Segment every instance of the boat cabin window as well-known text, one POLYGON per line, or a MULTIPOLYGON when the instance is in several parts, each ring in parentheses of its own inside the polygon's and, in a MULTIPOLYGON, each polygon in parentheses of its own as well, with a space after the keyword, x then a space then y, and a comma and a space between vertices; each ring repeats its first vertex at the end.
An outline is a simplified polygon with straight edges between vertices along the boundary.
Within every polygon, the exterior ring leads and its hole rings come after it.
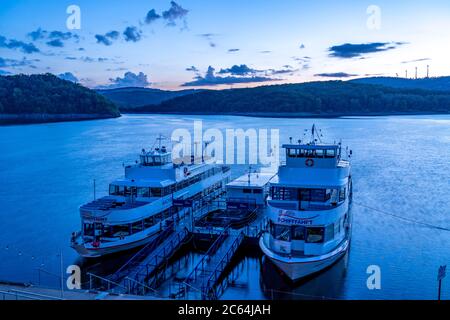
POLYGON ((292 240, 303 241, 305 240, 306 230, 307 229, 303 226, 292 226, 292 240))
POLYGON ((271 224, 271 233, 274 238, 274 239, 282 241, 290 241, 291 239, 291 226, 276 224, 271 224))
POLYGON ((344 187, 340 189, 339 194, 339 202, 345 201, 346 197, 346 188, 344 187))
POLYGON ((288 149, 287 150, 287 156, 290 158, 335 158, 336 156, 336 149, 333 148, 329 149, 308 149, 294 148, 290 148, 288 149))
POLYGON ((252 189, 250 189, 244 188, 243 191, 244 194, 248 194, 252 193, 252 189))
MULTIPOLYGON (((271 221, 269 229, 270 233, 275 240, 286 241, 288 242, 293 241, 304 241, 307 243, 322 243, 332 241, 337 233, 335 224, 331 224, 324 227, 308 227, 296 225, 293 226, 276 224, 271 221)), ((339 226, 340 221, 336 222, 339 226)))
POLYGON ((307 229, 307 233, 306 242, 309 243, 323 243, 324 241, 324 228, 322 227, 308 227, 307 229))
POLYGON ((331 199, 332 189, 316 189, 296 188, 272 187, 271 192, 272 200, 302 201, 317 202, 326 202, 331 199))

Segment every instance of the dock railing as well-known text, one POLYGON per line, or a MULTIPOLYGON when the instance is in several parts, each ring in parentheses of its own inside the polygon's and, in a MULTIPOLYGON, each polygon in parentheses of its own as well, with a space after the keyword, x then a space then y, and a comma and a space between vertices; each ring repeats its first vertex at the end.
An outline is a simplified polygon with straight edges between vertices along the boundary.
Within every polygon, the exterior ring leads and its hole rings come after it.
POLYGON ((221 283, 218 287, 217 285, 221 277, 242 243, 245 237, 245 233, 241 232, 234 241, 231 246, 227 252, 216 266, 214 270, 204 286, 202 288, 202 299, 209 299, 214 300, 218 298, 224 290, 225 288, 221 283))
POLYGON ((203 271, 207 263, 213 254, 217 251, 220 246, 228 236, 229 234, 229 226, 222 231, 222 232, 217 238, 207 251, 199 262, 191 272, 186 278, 184 281, 185 286, 186 284, 186 289, 190 288, 192 287, 190 283, 196 281, 199 273, 203 271))

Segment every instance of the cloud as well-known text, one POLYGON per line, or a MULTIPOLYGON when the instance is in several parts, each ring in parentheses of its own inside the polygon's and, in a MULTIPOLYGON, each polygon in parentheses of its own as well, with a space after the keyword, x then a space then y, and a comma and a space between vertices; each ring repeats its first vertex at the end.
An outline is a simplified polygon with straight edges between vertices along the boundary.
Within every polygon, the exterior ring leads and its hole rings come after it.
POLYGON ((66 72, 66 73, 59 74, 58 77, 61 79, 72 82, 77 83, 79 82, 79 80, 74 74, 70 72, 66 72))
POLYGON ((338 78, 344 78, 358 76, 357 74, 351 74, 343 72, 338 72, 334 73, 324 73, 316 74, 313 76, 317 77, 321 77, 338 78))
POLYGON ((11 59, 0 58, 0 66, 1 68, 8 67, 14 68, 17 67, 29 66, 33 67, 33 63, 35 62, 39 62, 41 60, 37 59, 29 60, 25 57, 21 60, 11 59))
POLYGON ((97 41, 97 43, 102 44, 108 46, 112 45, 113 41, 118 39, 120 34, 118 31, 111 31, 103 35, 99 34, 95 35, 95 37, 97 41))
POLYGON ((56 39, 52 40, 46 43, 48 46, 55 47, 64 47, 64 43, 59 39, 56 39))
POLYGON ((234 48, 231 49, 230 50, 229 48, 228 53, 232 53, 240 51, 240 49, 234 48))
POLYGON ((111 84, 107 86, 102 87, 100 88, 109 89, 127 87, 147 87, 152 84, 148 81, 148 79, 147 75, 140 71, 138 75, 132 72, 126 72, 123 77, 118 77, 114 79, 112 77, 110 80, 111 84))
POLYGON ((292 66, 288 65, 284 65, 282 69, 270 69, 266 70, 266 74, 268 75, 272 75, 289 74, 293 75, 292 74, 298 71, 298 69, 294 69, 292 66))
POLYGON ((19 50, 27 54, 36 53, 41 51, 32 43, 27 43, 17 40, 13 39, 9 39, 9 40, 3 36, 0 36, 0 47, 11 49, 19 50))
POLYGON ((429 61, 432 59, 430 58, 420 58, 422 59, 417 59, 413 60, 403 61, 400 63, 405 64, 416 62, 429 61))
POLYGON ((139 42, 137 41, 141 40, 142 32, 135 27, 133 26, 129 26, 131 27, 127 27, 123 33, 124 36, 126 41, 128 42, 130 41, 135 42, 139 42))
POLYGON ((37 30, 32 32, 28 33, 28 36, 34 41, 38 40, 43 39, 47 36, 48 32, 39 28, 37 30))
POLYGON ((254 69, 253 69, 244 64, 240 64, 242 65, 234 65, 230 68, 224 69, 222 69, 217 73, 222 74, 227 74, 243 76, 244 75, 253 74, 259 71, 254 69))
POLYGON ((195 66, 191 66, 191 67, 186 68, 186 71, 196 72, 200 72, 199 71, 195 66))
POLYGON ((7 75, 11 75, 11 73, 7 71, 3 70, 0 69, 0 75, 3 76, 7 75))
POLYGON ((97 62, 104 62, 108 61, 108 58, 101 57, 95 58, 90 57, 86 56, 87 57, 81 57, 80 60, 84 62, 90 63, 97 62))
POLYGON ((210 47, 214 48, 215 46, 216 48, 216 44, 213 40, 213 39, 216 35, 217 34, 209 33, 204 33, 206 34, 201 34, 198 36, 205 38, 208 42, 210 47))
POLYGON ((64 41, 73 40, 77 41, 80 39, 78 35, 71 32, 65 32, 54 30, 56 31, 51 31, 43 30, 41 27, 36 30, 28 33, 28 37, 34 41, 43 40, 49 40, 45 43, 49 46, 56 47, 64 47, 64 41))
POLYGON ((155 10, 156 9, 151 9, 147 14, 145 20, 145 22, 146 24, 150 24, 155 21, 161 18, 161 15, 157 14, 155 10))
POLYGON ((207 72, 203 77, 199 75, 194 78, 194 81, 184 83, 181 85, 185 87, 200 86, 212 86, 226 84, 250 83, 261 82, 274 81, 279 80, 266 77, 257 76, 243 77, 231 76, 221 77, 215 75, 215 69, 209 65, 207 72))
POLYGON ((169 26, 175 26, 176 24, 176 20, 185 18, 187 15, 189 11, 183 8, 175 2, 171 0, 171 6, 168 10, 163 12, 162 15, 163 19, 167 20, 169 26))
POLYGON ((328 49, 329 53, 329 56, 334 57, 346 59, 350 58, 361 57, 366 54, 391 50, 396 48, 406 43, 402 42, 372 42, 374 43, 355 44, 347 43, 340 45, 333 46, 328 49))

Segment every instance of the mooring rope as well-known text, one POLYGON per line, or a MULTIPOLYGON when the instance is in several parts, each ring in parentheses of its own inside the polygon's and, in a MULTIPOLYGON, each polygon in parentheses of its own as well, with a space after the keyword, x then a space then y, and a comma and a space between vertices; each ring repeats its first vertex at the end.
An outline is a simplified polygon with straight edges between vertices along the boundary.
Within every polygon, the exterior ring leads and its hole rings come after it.
POLYGON ((354 202, 353 203, 357 205, 371 210, 375 212, 393 217, 399 219, 412 223, 424 226, 429 228, 436 229, 444 231, 450 231, 450 228, 448 228, 431 224, 417 220, 408 218, 391 213, 386 211, 368 206, 360 203, 354 202))

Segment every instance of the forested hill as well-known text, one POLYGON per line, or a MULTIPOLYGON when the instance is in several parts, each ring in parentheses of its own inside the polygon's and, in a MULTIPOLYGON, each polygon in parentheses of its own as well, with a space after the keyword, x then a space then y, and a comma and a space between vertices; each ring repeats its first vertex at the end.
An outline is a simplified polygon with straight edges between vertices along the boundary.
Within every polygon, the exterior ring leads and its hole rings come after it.
POLYGON ((195 113, 218 114, 261 114, 287 116, 306 114, 327 116, 344 115, 431 113, 450 113, 450 93, 415 89, 400 89, 381 86, 338 81, 327 81, 296 84, 288 84, 241 89, 234 89, 218 91, 210 90, 175 98, 164 102, 158 105, 149 105, 135 110, 139 112, 160 113, 195 113))
POLYGON ((103 117, 118 117, 120 114, 116 105, 103 96, 94 91, 77 84, 68 81, 62 80, 51 74, 44 74, 40 75, 26 75, 0 76, 0 113, 5 119, 7 115, 15 114, 40 115, 51 115, 46 118, 52 118, 51 114, 57 116, 61 119, 65 117, 61 115, 70 115, 74 118, 78 115, 83 115, 88 118, 103 117))
POLYGON ((450 77, 446 76, 447 77, 439 77, 412 79, 396 77, 373 77, 350 80, 350 82, 369 84, 382 85, 390 87, 399 88, 420 89, 440 91, 445 91, 450 92, 450 77))
POLYGON ((170 99, 188 94, 192 94, 200 90, 190 90, 170 91, 148 88, 126 87, 128 88, 106 89, 97 90, 97 92, 108 98, 111 101, 115 103, 119 106, 121 110, 125 110, 152 104, 158 104, 170 99))

